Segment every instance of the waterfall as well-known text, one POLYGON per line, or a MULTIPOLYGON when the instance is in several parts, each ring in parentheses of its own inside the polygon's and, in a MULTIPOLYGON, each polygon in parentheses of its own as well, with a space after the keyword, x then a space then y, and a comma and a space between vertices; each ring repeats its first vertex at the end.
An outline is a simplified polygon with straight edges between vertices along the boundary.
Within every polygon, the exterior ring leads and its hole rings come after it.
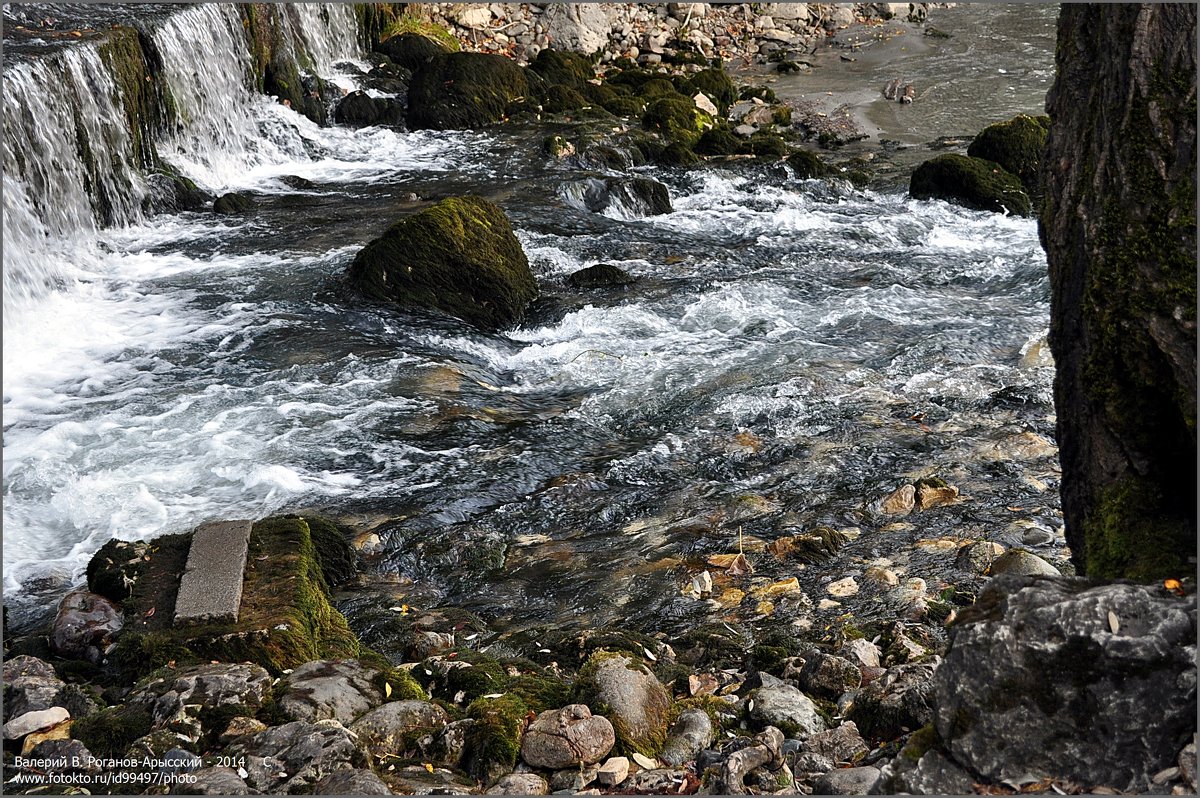
MULTIPOLYGON (((140 171, 119 83, 102 54, 104 40, 83 41, 8 63, 4 71, 4 257, 5 329, 18 322, 21 309, 51 291, 61 290, 80 279, 81 263, 95 250, 97 229, 141 222, 148 189, 140 171)), ((253 75, 248 34, 234 3, 186 7, 143 34, 152 43, 153 61, 161 63, 161 74, 146 77, 162 81, 166 130, 150 131, 160 161, 215 192, 234 185, 253 167, 313 154, 313 145, 302 133, 311 123, 252 90, 253 75)), ((279 39, 301 61, 321 73, 339 59, 360 57, 356 18, 352 6, 304 4, 281 9, 279 39)))

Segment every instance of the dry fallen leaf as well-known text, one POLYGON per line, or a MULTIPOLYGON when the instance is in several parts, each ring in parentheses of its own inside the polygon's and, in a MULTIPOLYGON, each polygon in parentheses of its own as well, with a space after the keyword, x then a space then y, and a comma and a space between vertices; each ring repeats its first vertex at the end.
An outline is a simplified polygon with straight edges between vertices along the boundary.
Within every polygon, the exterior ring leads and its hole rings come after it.
POLYGON ((1120 623, 1117 615, 1112 611, 1108 611, 1108 623, 1112 633, 1117 634, 1119 633, 1120 623))
POLYGON ((391 698, 390 697, 392 693, 393 689, 390 683, 385 682, 385 697, 391 698))
POLYGON ((751 574, 755 571, 746 558, 744 554, 738 553, 727 569, 727 573, 734 576, 751 574))

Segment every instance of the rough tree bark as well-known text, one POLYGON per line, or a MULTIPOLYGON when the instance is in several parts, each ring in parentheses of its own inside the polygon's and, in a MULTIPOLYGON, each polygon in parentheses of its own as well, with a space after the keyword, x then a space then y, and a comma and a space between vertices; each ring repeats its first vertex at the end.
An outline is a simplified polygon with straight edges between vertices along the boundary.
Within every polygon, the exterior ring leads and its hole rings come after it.
POLYGON ((1040 235, 1048 256, 1052 286, 1050 343, 1058 369, 1055 390, 1062 471, 1062 498, 1068 539, 1076 566, 1092 576, 1150 579, 1190 573, 1196 549, 1196 4, 1064 4, 1058 22, 1057 79, 1045 103, 1052 122, 1041 174, 1046 196, 1040 219, 1040 235))

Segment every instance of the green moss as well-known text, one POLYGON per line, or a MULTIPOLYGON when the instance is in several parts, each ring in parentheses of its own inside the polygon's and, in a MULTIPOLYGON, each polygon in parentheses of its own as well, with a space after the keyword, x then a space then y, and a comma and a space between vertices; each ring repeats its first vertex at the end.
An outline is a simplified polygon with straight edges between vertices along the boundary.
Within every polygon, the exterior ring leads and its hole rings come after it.
POLYGON ((570 703, 572 688, 561 679, 536 673, 526 673, 511 680, 506 687, 507 691, 520 699, 534 712, 560 708, 570 703))
POLYGON ((408 669, 394 667, 375 652, 365 652, 362 661, 378 670, 378 675, 373 678, 373 683, 390 701, 407 700, 429 700, 430 696, 408 669))
POLYGON ((424 63, 415 71, 409 87, 407 117, 408 125, 414 129, 469 129, 483 127, 502 120, 510 104, 529 93, 529 82, 523 69, 503 56, 470 52, 459 52, 437 56, 424 63))
POLYGON ((749 153, 761 158, 777 160, 788 154, 789 149, 786 143, 780 136, 773 134, 760 132, 753 135, 745 144, 745 148, 749 153))
POLYGON ((689 709, 700 709, 708 716, 715 734, 719 735, 730 720, 737 716, 731 704, 713 695, 702 695, 676 701, 672 704, 669 720, 672 726, 683 712, 689 709))
POLYGON ((327 589, 341 585, 351 580, 357 572, 357 554, 349 542, 347 533, 331 520, 317 516, 307 516, 306 520, 321 573, 327 589))
POLYGON ((976 210, 1005 211, 1019 215, 1031 215, 1032 205, 1019 179, 1007 172, 998 164, 981 159, 952 154, 945 154, 926 161, 916 168, 910 180, 910 195, 916 199, 944 199, 976 210))
POLYGON ((799 150, 792 153, 787 160, 788 165, 792 168, 798 178, 803 179, 810 179, 823 177, 829 175, 832 170, 814 153, 804 150, 799 150))
POLYGON ((427 660, 415 669, 419 682, 429 689, 432 695, 445 700, 454 700, 460 692, 464 694, 463 700, 470 701, 484 694, 504 692, 509 680, 508 673, 498 660, 485 654, 473 651, 460 650, 450 662, 456 663, 455 667, 446 668, 443 676, 441 665, 427 660))
POLYGON ((642 83, 638 89, 638 94, 648 101, 661 97, 672 96, 679 95, 674 84, 669 80, 664 78, 656 77, 642 83))
POLYGON ((500 775, 512 772, 519 757, 522 737, 529 708, 518 696, 509 694, 493 699, 477 699, 468 708, 468 714, 475 722, 469 728, 466 735, 463 757, 464 767, 472 776, 488 784, 500 775))
POLYGON ((81 742, 95 756, 106 758, 120 757, 134 741, 150 733, 153 720, 148 709, 141 707, 121 706, 103 709, 86 717, 78 719, 71 725, 71 737, 81 742))
POLYGON ((589 85, 589 81, 595 76, 591 60, 582 55, 574 52, 546 49, 539 52, 536 58, 529 65, 529 69, 541 76, 544 80, 553 85, 559 85, 582 91, 589 85))
POLYGON ((1088 515, 1085 528, 1087 545, 1086 574, 1103 578, 1127 578, 1144 581, 1179 577, 1193 570, 1183 555, 1191 548, 1194 552, 1195 542, 1190 529, 1183 520, 1163 520, 1161 509, 1166 503, 1159 488, 1146 480, 1134 477, 1100 489, 1095 507, 1088 515))
POLYGON ((658 74, 642 69, 636 67, 632 67, 620 71, 614 74, 607 75, 605 79, 607 83, 613 86, 627 86, 636 91, 644 84, 651 80, 659 78, 658 74))
POLYGON ((644 113, 646 106, 645 100, 640 97, 624 95, 616 95, 610 99, 601 102, 602 106, 612 114, 623 117, 639 117, 644 113))
POLYGON ((457 38, 445 27, 425 20, 416 15, 406 13, 393 19, 384 26, 378 39, 382 42, 392 37, 407 34, 415 34, 429 39, 448 51, 455 52, 461 50, 461 45, 457 38))
POLYGON ((1030 197, 1040 197, 1039 180, 1039 171, 1047 137, 1047 129, 1038 119, 1021 114, 1008 121, 988 126, 974 139, 968 149, 968 156, 991 160, 1019 178, 1030 197))
POLYGON ((546 112, 555 114, 576 110, 588 105, 588 101, 576 90, 567 86, 559 85, 552 85, 546 92, 543 107, 546 112))
POLYGON ((748 100, 759 99, 768 104, 774 104, 777 100, 776 94, 771 88, 762 86, 744 86, 739 93, 739 99, 748 100))
POLYGON ((347 271, 350 284, 368 296, 401 304, 437 308, 480 326, 496 327, 514 323, 537 293, 537 286, 524 253, 504 213, 497 206, 477 196, 446 199, 398 222, 359 252, 347 271))
POLYGON ((721 117, 728 116, 729 108, 738 100, 738 92, 731 79, 722 69, 707 69, 696 73, 687 82, 687 91, 682 93, 692 96, 697 92, 703 92, 716 106, 721 117))
POLYGON ((914 763, 918 761, 926 752, 940 744, 940 738, 933 724, 929 724, 911 734, 900 752, 900 756, 914 763))
POLYGON ((672 142, 679 142, 690 148, 696 144, 702 131, 711 125, 711 118, 697 110, 690 99, 671 95, 654 100, 648 107, 643 117, 643 127, 659 133, 672 142))
POLYGON ((650 691, 642 707, 644 714, 643 728, 637 729, 632 727, 604 701, 597 682, 597 673, 603 664, 619 660, 628 669, 649 675, 650 671, 636 658, 623 653, 600 650, 593 653, 581 668, 577 676, 574 690, 575 702, 588 705, 594 714, 604 715, 612 724, 617 737, 617 750, 630 754, 639 753, 649 756, 655 756, 660 753, 666 741, 672 703, 670 695, 661 686, 650 691))
POLYGON ((677 141, 671 143, 656 155, 655 162, 665 166, 684 167, 698 163, 700 159, 686 144, 677 141))
POLYGON ((716 156, 725 156, 734 154, 740 151, 742 143, 730 130, 727 125, 718 125, 703 132, 695 146, 695 151, 703 155, 716 156))

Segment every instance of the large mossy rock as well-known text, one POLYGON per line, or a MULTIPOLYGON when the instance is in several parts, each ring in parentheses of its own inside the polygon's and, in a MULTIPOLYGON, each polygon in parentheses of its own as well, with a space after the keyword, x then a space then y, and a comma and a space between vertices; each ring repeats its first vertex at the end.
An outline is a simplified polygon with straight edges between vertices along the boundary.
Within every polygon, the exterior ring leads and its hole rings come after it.
POLYGON ((429 60, 448 53, 451 50, 431 37, 412 32, 405 32, 382 41, 375 49, 386 56, 398 66, 415 71, 429 60))
POLYGON ((662 750, 667 734, 671 711, 671 697, 649 669, 631 656, 599 650, 592 655, 580 671, 577 681, 577 688, 590 706, 610 721, 624 750, 655 756, 662 750))
POLYGON ((291 46, 292 33, 286 10, 282 5, 270 3, 242 3, 237 6, 250 47, 251 64, 256 88, 264 93, 276 96, 295 110, 318 124, 324 124, 328 116, 325 101, 319 96, 325 84, 314 74, 302 74, 295 47, 291 46))
POLYGON ((90 589, 120 601, 127 618, 139 620, 126 626, 108 660, 124 677, 135 678, 173 661, 180 665, 198 662, 251 662, 277 674, 311 660, 356 657, 364 651, 343 617, 329 604, 329 582, 344 572, 343 557, 337 556, 340 531, 331 523, 294 516, 278 516, 256 522, 252 527, 239 619, 233 623, 212 623, 175 627, 172 622, 179 579, 188 555, 190 535, 167 536, 148 543, 110 542, 97 553, 87 568, 90 589), (327 577, 322 560, 322 550, 335 559, 327 577))
POLYGON ((711 117, 697 109, 691 99, 675 94, 667 94, 651 101, 643 117, 643 127, 659 133, 669 141, 680 143, 690 148, 696 145, 703 130, 711 126, 712 122, 711 117))
POLYGON ((1084 580, 1055 577, 999 577, 992 580, 954 625, 946 658, 934 677, 935 727, 947 751, 972 772, 994 781, 1051 778, 1087 785, 1105 785, 1127 792, 1146 792, 1155 773, 1172 765, 1196 728, 1196 611, 1194 599, 1176 597, 1159 588, 1124 584, 1095 585, 1084 580))
POLYGON ((1094 576, 1152 579, 1193 573, 1196 550, 1196 172, 1196 6, 1192 4, 1065 5, 1059 18, 1056 82, 1046 101, 1052 122, 1043 171, 1046 195, 1041 215, 1041 238, 1047 253, 1052 291, 1049 341, 1057 368, 1055 398, 1062 473, 1061 492, 1067 539, 1077 570, 1094 576))
POLYGON ((371 297, 408 306, 436 308, 483 327, 501 327, 519 320, 527 304, 537 295, 537 286, 526 257, 502 209, 482 198, 470 196, 444 200, 400 221, 361 250, 348 268, 347 278, 351 286, 371 297))
POLYGON ((1039 174, 1050 122, 1049 116, 1033 117, 1021 114, 1010 120, 988 126, 973 140, 968 149, 968 156, 993 161, 1020 179, 1030 197, 1040 197, 1039 174))
POLYGON ((994 162, 955 154, 946 154, 929 160, 918 166, 911 177, 909 193, 915 199, 942 199, 971 209, 998 212, 1006 211, 1018 215, 1030 215, 1033 207, 1019 179, 994 162))
POLYGON ((524 70, 512 61, 502 56, 478 53, 460 52, 436 56, 416 67, 409 89, 407 117, 411 129, 474 129, 501 121, 510 103, 527 95, 529 88, 524 70))

